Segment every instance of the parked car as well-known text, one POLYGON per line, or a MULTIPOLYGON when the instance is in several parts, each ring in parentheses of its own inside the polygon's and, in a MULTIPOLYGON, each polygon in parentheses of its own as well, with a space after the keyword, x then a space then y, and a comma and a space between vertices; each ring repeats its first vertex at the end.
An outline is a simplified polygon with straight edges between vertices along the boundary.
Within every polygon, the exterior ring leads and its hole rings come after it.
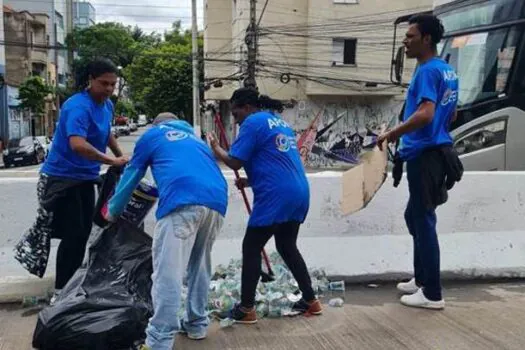
POLYGON ((45 159, 46 159, 48 155, 51 148, 52 143, 50 139, 46 136, 36 136, 35 138, 38 140, 43 147, 45 151, 45 159))
POLYGON ((138 130, 138 125, 133 122, 130 122, 129 125, 131 132, 134 132, 138 130))
POLYGON ((118 138, 120 135, 118 130, 117 127, 111 127, 111 132, 115 138, 118 138))
POLYGON ((146 126, 148 121, 146 115, 139 115, 138 120, 138 125, 139 127, 143 127, 146 126))
POLYGON ((29 136, 21 138, 11 139, 8 144, 7 147, 3 152, 3 161, 6 168, 14 165, 14 166, 22 164, 40 164, 45 158, 45 148, 36 137, 29 136))
POLYGON ((116 127, 117 131, 119 134, 120 135, 130 135, 131 131, 129 126, 127 125, 119 125, 117 126, 116 127))

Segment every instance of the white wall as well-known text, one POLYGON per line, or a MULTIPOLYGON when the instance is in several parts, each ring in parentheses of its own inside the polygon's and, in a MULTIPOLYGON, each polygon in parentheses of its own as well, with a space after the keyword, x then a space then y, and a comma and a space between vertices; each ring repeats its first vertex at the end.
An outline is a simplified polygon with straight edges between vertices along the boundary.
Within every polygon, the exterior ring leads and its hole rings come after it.
MULTIPOLYGON (((322 172, 309 175, 311 187, 311 206, 307 221, 302 227, 299 242, 304 257, 311 267, 325 267, 329 274, 344 276, 351 279, 368 279, 381 274, 385 278, 394 278, 401 274, 410 274, 412 270, 412 241, 405 226, 403 215, 408 195, 405 177, 397 189, 393 188, 390 178, 385 183, 368 207, 350 216, 342 216, 339 207, 341 188, 341 172, 322 172)), ((438 209, 438 231, 441 247, 441 264, 444 275, 464 278, 492 276, 496 277, 525 276, 525 172, 473 172, 465 174, 464 178, 450 193, 450 201, 438 209)), ((230 184, 230 202, 224 228, 214 248, 214 264, 227 263, 230 258, 241 258, 241 236, 248 218, 239 192, 230 184)), ((268 251, 275 250, 272 241, 267 247, 268 251)))

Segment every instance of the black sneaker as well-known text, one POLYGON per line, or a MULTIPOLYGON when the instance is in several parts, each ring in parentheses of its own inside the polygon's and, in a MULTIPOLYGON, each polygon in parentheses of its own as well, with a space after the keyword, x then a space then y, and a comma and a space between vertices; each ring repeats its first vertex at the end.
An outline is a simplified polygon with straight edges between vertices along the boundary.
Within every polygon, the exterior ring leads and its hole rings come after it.
POLYGON ((218 318, 222 320, 227 319, 231 319, 235 321, 235 323, 246 324, 253 324, 257 323, 257 316, 256 311, 254 307, 249 311, 245 311, 243 307, 239 304, 236 304, 231 310, 218 314, 218 318))

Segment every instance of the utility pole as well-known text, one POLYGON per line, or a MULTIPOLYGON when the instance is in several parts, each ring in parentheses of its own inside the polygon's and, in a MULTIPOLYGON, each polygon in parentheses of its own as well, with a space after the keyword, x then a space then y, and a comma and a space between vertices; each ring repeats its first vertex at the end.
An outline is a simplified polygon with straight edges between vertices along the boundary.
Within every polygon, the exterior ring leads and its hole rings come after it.
MULTIPOLYGON (((73 0, 66 0, 67 25, 67 29, 66 31, 67 35, 72 35, 73 31, 73 0)), ((68 46, 67 53, 68 68, 68 72, 70 75, 69 81, 71 86, 75 86, 73 67, 74 55, 72 46, 68 46)), ((79 6, 77 2, 77 13, 79 6)))
POLYGON ((257 21, 256 4, 256 0, 250 0, 250 19, 246 34, 245 41, 248 51, 247 72, 247 76, 244 81, 244 86, 247 87, 257 88, 255 77, 256 70, 257 50, 257 21))
POLYGON ((198 38, 197 15, 197 7, 196 0, 192 0, 192 61, 193 67, 192 71, 193 75, 193 122, 196 136, 201 139, 201 129, 200 110, 200 106, 199 99, 200 95, 198 63, 198 38))

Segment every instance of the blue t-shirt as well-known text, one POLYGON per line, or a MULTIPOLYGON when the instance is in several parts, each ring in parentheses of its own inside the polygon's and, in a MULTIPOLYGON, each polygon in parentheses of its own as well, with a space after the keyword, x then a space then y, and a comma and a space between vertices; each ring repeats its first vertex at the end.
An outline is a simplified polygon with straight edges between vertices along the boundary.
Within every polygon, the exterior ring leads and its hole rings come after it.
POLYGON ((401 157, 405 160, 410 160, 420 155, 422 151, 430 147, 441 145, 452 144, 453 140, 448 131, 451 118, 455 111, 457 105, 459 84, 457 75, 453 68, 440 58, 433 58, 417 67, 409 87, 407 95, 404 116, 403 120, 406 121, 416 112, 420 104, 425 101, 430 101, 435 103, 435 112, 434 117, 431 123, 422 128, 402 136, 399 151, 401 157))
POLYGON ((47 158, 41 170, 42 173, 53 176, 71 178, 83 180, 91 180, 95 179, 99 176, 101 164, 99 162, 86 159, 71 149, 69 142, 70 136, 79 136, 84 138, 95 148, 100 152, 105 153, 107 148, 111 129, 111 120, 113 116, 113 103, 108 99, 103 104, 98 104, 92 99, 87 91, 76 94, 69 98, 63 105, 54 135, 51 149, 47 158))
POLYGON ((216 211, 225 217, 228 200, 228 185, 209 146, 199 138, 195 136, 192 127, 186 121, 171 121, 152 128, 145 133, 137 142, 132 158, 128 166, 144 172, 149 165, 159 191, 159 202, 156 214, 157 220, 162 218, 181 206, 190 205, 201 205, 216 211))
POLYGON ((249 220, 248 226, 265 226, 292 221, 304 222, 308 212, 310 196, 309 187, 304 168, 298 151, 294 132, 285 121, 278 116, 268 112, 258 112, 248 116, 241 125, 238 137, 232 146, 230 152, 230 156, 242 161, 254 194, 253 212, 249 220))

